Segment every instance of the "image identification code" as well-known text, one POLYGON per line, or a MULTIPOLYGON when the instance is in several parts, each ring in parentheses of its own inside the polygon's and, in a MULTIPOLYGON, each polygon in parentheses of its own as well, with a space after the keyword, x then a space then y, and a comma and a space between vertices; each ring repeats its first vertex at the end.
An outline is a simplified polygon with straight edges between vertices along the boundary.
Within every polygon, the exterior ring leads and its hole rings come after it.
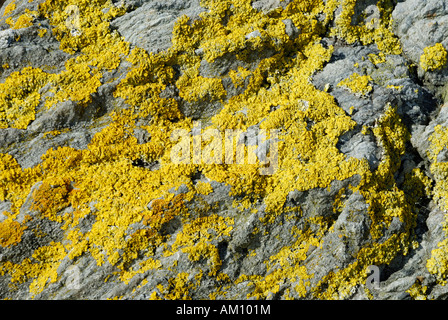
POLYGON ((270 305, 261 305, 257 304, 253 305, 247 304, 233 304, 224 304, 219 308, 215 308, 203 306, 188 306, 185 304, 182 306, 178 306, 176 310, 176 315, 201 315, 205 318, 211 314, 228 315, 270 315, 270 305))

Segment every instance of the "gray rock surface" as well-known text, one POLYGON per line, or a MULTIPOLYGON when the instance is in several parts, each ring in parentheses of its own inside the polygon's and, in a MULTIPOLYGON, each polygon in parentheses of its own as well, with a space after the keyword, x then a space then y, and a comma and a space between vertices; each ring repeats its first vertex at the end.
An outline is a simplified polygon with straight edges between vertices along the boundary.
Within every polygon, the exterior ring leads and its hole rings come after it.
MULTIPOLYGON (((448 20, 447 16, 448 8, 445 2, 435 0, 433 1, 409 1, 398 3, 392 14, 394 21, 394 31, 400 39, 402 43, 404 55, 417 66, 420 66, 420 58, 424 52, 424 48, 433 46, 437 43, 441 43, 444 47, 448 47, 447 34, 447 28, 448 20)), ((435 71, 425 71, 418 67, 419 77, 421 77, 427 87, 432 89, 436 95, 445 100, 446 95, 444 86, 448 75, 446 68, 435 71)))
POLYGON ((447 46, 447 33, 446 25, 448 21, 447 17, 448 9, 445 2, 436 0, 426 1, 421 1, 417 0, 411 1, 410 0, 397 3, 392 15, 395 25, 395 29, 397 36, 399 36, 402 43, 405 55, 414 63, 419 63, 424 48, 439 42, 447 46))

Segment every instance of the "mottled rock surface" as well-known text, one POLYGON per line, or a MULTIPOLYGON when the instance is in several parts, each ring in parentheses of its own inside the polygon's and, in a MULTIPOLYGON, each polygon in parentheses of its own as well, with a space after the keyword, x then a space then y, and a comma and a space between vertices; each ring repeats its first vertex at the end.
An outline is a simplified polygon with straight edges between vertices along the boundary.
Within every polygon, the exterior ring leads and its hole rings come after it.
POLYGON ((448 204, 448 123, 447 92, 448 7, 444 0, 367 1, 231 0, 167 0, 75 1, 64 0, 8 0, 0 7, 0 298, 27 299, 447 299, 448 239, 446 227, 448 204), (237 149, 228 148, 227 137, 239 131, 246 134, 234 140, 247 157, 241 164, 237 149), (370 266, 378 267, 381 282, 368 286, 370 266))

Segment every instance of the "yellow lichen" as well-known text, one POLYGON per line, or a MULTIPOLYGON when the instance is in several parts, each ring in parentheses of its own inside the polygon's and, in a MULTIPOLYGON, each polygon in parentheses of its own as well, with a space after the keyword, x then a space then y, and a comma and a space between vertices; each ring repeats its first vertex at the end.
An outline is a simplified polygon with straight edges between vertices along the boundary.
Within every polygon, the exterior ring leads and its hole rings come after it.
MULTIPOLYGON (((135 275, 144 273, 145 272, 149 270, 158 269, 162 266, 161 265, 160 261, 149 258, 149 259, 146 260, 140 263, 139 264, 136 270, 124 270, 120 276, 120 278, 125 284, 129 284, 129 282, 135 275)), ((144 283, 140 284, 144 286, 144 283)))
POLYGON ((213 215, 208 217, 198 218, 191 223, 184 226, 183 231, 177 235, 175 243, 172 246, 172 250, 177 250, 181 248, 182 252, 188 253, 189 257, 192 261, 198 261, 203 258, 209 259, 210 274, 215 276, 221 265, 217 246, 209 242, 214 238, 219 238, 225 236, 229 236, 234 224, 233 219, 220 217, 221 216, 213 215))
POLYGON ((83 104, 89 103, 92 99, 91 95, 96 92, 101 83, 100 79, 102 75, 98 70, 92 68, 85 62, 78 58, 79 59, 70 59, 65 64, 66 70, 59 74, 52 76, 52 82, 56 84, 51 90, 54 94, 54 96, 47 99, 46 106, 50 107, 56 103, 69 100, 83 104))
POLYGON ((205 78, 198 75, 192 74, 194 75, 185 74, 176 82, 176 86, 180 88, 179 95, 187 101, 191 102, 198 101, 206 99, 210 100, 214 100, 219 99, 224 96, 226 92, 222 84, 221 80, 217 79, 205 78))
POLYGON ((392 11, 393 7, 389 0, 384 0, 378 1, 377 6, 380 12, 380 17, 379 21, 372 20, 369 24, 362 21, 353 22, 353 18, 357 1, 355 0, 342 0, 341 5, 342 11, 335 21, 335 27, 332 28, 332 34, 336 35, 345 40, 350 44, 359 41, 365 45, 375 43, 380 51, 385 54, 400 54, 402 51, 400 41, 394 34, 392 30, 392 11))
POLYGON ((46 33, 47 35, 47 29, 39 29, 38 34, 40 38, 44 37, 45 35, 46 33))
POLYGON ((4 11, 3 16, 7 16, 8 15, 17 8, 16 7, 15 1, 13 1, 5 7, 4 11))
POLYGON ((411 296, 413 300, 426 300, 427 288, 428 290, 427 286, 422 286, 420 282, 418 281, 417 281, 405 292, 408 292, 411 296))
POLYGON ((368 57, 371 62, 375 65, 377 65, 386 62, 386 55, 382 52, 378 53, 380 54, 369 54, 368 57))
POLYGON ((64 246, 60 243, 51 242, 48 246, 43 246, 35 250, 32 256, 32 258, 37 262, 33 265, 38 269, 37 273, 37 277, 33 280, 30 286, 30 292, 34 294, 40 293, 44 289, 48 282, 51 283, 56 281, 58 277, 57 270, 60 264, 61 260, 65 257, 66 253, 64 246))
POLYGON ((244 68, 240 67, 238 67, 238 71, 232 70, 229 72, 229 76, 231 77, 233 84, 237 87, 242 87, 244 83, 244 81, 251 73, 250 71, 244 68))
POLYGON ((33 196, 34 201, 31 210, 37 210, 41 212, 44 216, 56 221, 62 222, 62 217, 58 217, 57 213, 69 205, 69 194, 72 189, 70 181, 63 179, 57 179, 49 179, 43 182, 43 183, 39 188, 34 191, 33 196))
POLYGON ((12 73, 5 81, 4 83, 0 83, 0 128, 6 128, 11 127, 21 129, 26 129, 30 121, 35 120, 35 111, 40 102, 41 95, 40 95, 39 91, 45 84, 48 79, 48 75, 40 69, 30 67, 26 67, 20 71, 12 73))
POLYGON ((61 134, 69 131, 69 129, 65 129, 63 130, 55 130, 49 131, 44 133, 43 137, 45 138, 49 138, 57 136, 61 134))
POLYGON ((6 220, 0 223, 0 246, 4 247, 8 247, 20 243, 23 232, 26 228, 26 226, 22 226, 19 222, 9 219, 6 220))
POLYGON ((16 21, 13 21, 12 18, 8 18, 6 21, 11 27, 13 29, 20 29, 29 27, 33 25, 33 22, 35 17, 35 13, 28 12, 19 16, 16 21))
POLYGON ((443 285, 446 285, 448 276, 448 260, 447 256, 448 248, 448 239, 446 239, 440 242, 439 241, 437 248, 431 251, 431 257, 427 260, 426 267, 428 271, 436 276, 438 281, 443 285))
POLYGON ((432 71, 439 70, 445 67, 447 62, 447 58, 448 54, 447 51, 441 43, 438 43, 433 46, 428 47, 424 48, 424 54, 420 58, 420 67, 426 71, 432 71))
POLYGON ((364 75, 362 76, 357 73, 354 73, 348 78, 338 83, 338 86, 345 87, 349 89, 354 93, 364 95, 366 95, 371 92, 373 88, 372 87, 369 83, 374 80, 368 75, 364 75))
MULTIPOLYGON (((430 137, 430 148, 428 154, 431 164, 430 168, 435 180, 435 185, 432 191, 433 197, 441 209, 446 213, 448 209, 448 187, 447 183, 448 171, 447 163, 443 157, 440 157, 448 146, 448 131, 446 127, 438 124, 434 129, 434 133, 430 137)), ((433 249, 431 253, 431 257, 427 260, 426 266, 429 272, 436 275, 438 281, 443 284, 446 284, 448 277, 448 262, 446 258, 448 251, 448 239, 446 236, 445 239, 439 242, 437 248, 433 249)), ((445 237, 448 233, 448 229, 447 225, 448 217, 445 213, 445 221, 444 225, 445 237)))
POLYGON ((446 127, 441 125, 435 126, 433 135, 430 138, 431 145, 430 152, 427 153, 432 163, 430 168, 431 172, 434 176, 436 183, 433 191, 434 193, 434 198, 442 209, 448 210, 448 187, 447 183, 448 171, 445 161, 440 161, 439 155, 448 147, 448 131, 446 127))
POLYGON ((395 90, 400 91, 403 89, 403 86, 387 85, 386 87, 387 89, 391 89, 395 90))
POLYGON ((47 246, 43 246, 35 250, 31 258, 33 259, 26 258, 19 264, 8 262, 0 266, 0 274, 5 274, 6 272, 10 274, 12 283, 16 282, 21 283, 31 278, 33 280, 30 285, 30 292, 33 296, 41 292, 45 287, 49 283, 55 282, 58 279, 57 270, 61 261, 64 257, 66 253, 62 244, 60 243, 52 242, 47 246))
POLYGON ((298 232, 296 243, 290 247, 283 247, 277 254, 270 257, 270 261, 267 262, 268 274, 264 279, 258 279, 253 283, 255 288, 248 298, 252 296, 259 298, 265 297, 271 294, 275 294, 279 291, 280 287, 285 281, 289 281, 297 283, 294 289, 295 289, 299 296, 304 297, 307 292, 307 286, 309 287, 309 280, 313 276, 308 274, 307 269, 300 263, 306 259, 306 254, 310 246, 315 246, 319 245, 319 240, 307 233, 298 232))
MULTIPOLYGON (((85 25, 81 25, 83 33, 79 37, 75 35, 65 36, 69 34, 66 27, 67 14, 63 9, 68 6, 69 2, 56 4, 49 0, 39 5, 39 12, 26 10, 15 22, 10 16, 6 22, 16 29, 32 26, 33 18, 40 14, 47 17, 54 26, 53 31, 58 39, 61 40, 61 48, 72 54, 80 50, 82 55, 69 59, 65 65, 66 69, 59 74, 47 74, 38 69, 27 67, 20 72, 14 73, 6 79, 5 83, 0 85, 0 128, 12 127, 22 129, 26 129, 30 121, 34 120, 36 108, 40 101, 39 91, 45 84, 51 84, 50 91, 52 95, 47 98, 45 105, 51 107, 59 102, 70 100, 84 104, 91 102, 91 95, 96 92, 101 83, 102 74, 103 70, 112 70, 118 67, 122 58, 129 53, 129 45, 116 34, 110 32, 108 20, 124 12, 123 10, 111 4, 107 1, 98 1, 90 6, 88 1, 78 2, 76 7, 89 18, 81 21, 91 20, 85 25), (100 10, 105 8, 111 9, 105 13, 100 10)), ((43 36, 46 29, 39 30, 39 35, 43 36)))
MULTIPOLYGON (((166 287, 160 286, 159 289, 164 299, 171 300, 189 300, 191 299, 189 291, 194 287, 194 284, 188 279, 190 274, 183 272, 177 275, 176 277, 169 279, 169 283, 166 287)), ((158 298, 157 292, 153 292, 150 299, 154 300, 158 298)))
POLYGON ((201 181, 199 181, 196 186, 196 188, 197 192, 201 194, 206 195, 207 195, 214 191, 213 190, 212 186, 208 183, 205 183, 201 181))

